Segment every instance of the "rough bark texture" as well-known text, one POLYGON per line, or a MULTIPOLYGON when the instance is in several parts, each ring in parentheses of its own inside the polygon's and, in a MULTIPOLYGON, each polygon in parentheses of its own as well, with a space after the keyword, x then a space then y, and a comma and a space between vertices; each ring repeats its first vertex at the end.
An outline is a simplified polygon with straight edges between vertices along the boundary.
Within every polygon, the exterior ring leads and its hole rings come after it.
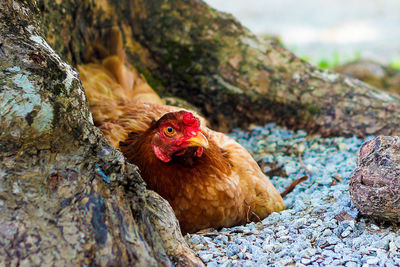
POLYGON ((334 67, 333 71, 345 74, 351 77, 356 78, 365 82, 371 85, 389 92, 400 94, 400 70, 396 70, 388 66, 382 64, 378 62, 371 60, 367 60, 361 59, 340 66, 334 67))
POLYGON ((177 263, 184 265, 203 265, 189 249, 183 239, 171 207, 155 193, 146 189, 136 167, 127 163, 120 152, 111 148, 98 129, 94 127, 85 96, 76 71, 58 56, 40 35, 39 10, 35 4, 21 1, 0 1, 0 204, 0 266, 158 266, 171 266, 177 263))
POLYGON ((215 11, 200 0, 164 0, 80 1, 64 0, 62 1, 41 1, 40 7, 43 14, 43 28, 47 39, 57 52, 74 64, 91 61, 98 56, 99 47, 98 43, 112 45, 113 38, 107 35, 107 28, 118 26, 124 34, 124 46, 128 55, 128 60, 144 74, 151 86, 163 96, 179 96, 200 108, 216 129, 225 130, 251 123, 262 123, 273 120, 293 128, 304 128, 311 132, 318 132, 324 135, 364 136, 373 134, 400 135, 400 99, 397 95, 384 92, 351 78, 328 71, 319 69, 303 61, 271 40, 261 40, 243 27, 230 15, 215 11), (55 38, 61 34, 62 38, 55 38))
POLYGON ((396 223, 400 223, 400 191, 400 137, 380 136, 365 143, 360 149, 358 157, 357 167, 350 179, 349 191, 353 202, 362 214, 381 220, 391 221, 396 223))
POLYGON ((156 1, 134 0, 132 4, 131 22, 134 36, 149 50, 158 66, 150 71, 161 80, 169 92, 178 95, 199 106, 215 125, 224 126, 229 128, 249 122, 264 122, 268 120, 274 120, 290 126, 306 128, 311 131, 318 131, 325 135, 352 135, 365 136, 371 134, 399 134, 400 98, 378 90, 356 80, 327 71, 323 71, 306 63, 272 41, 261 40, 244 28, 229 15, 216 12, 199 0, 186 1, 182 0, 167 1, 163 0, 156 1))

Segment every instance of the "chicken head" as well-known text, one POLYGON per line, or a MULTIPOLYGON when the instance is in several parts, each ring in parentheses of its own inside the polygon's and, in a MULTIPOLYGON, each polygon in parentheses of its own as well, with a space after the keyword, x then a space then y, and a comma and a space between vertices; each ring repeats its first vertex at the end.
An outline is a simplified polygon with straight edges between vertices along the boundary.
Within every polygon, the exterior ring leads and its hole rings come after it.
POLYGON ((201 157, 204 149, 208 147, 208 140, 201 131, 199 119, 194 116, 191 112, 185 111, 180 111, 176 112, 170 112, 161 117, 157 122, 153 122, 157 131, 153 137, 151 143, 152 149, 157 158, 163 162, 167 163, 171 161, 172 156, 179 156, 184 154, 187 152, 188 148, 195 147, 193 151, 193 156, 201 157))

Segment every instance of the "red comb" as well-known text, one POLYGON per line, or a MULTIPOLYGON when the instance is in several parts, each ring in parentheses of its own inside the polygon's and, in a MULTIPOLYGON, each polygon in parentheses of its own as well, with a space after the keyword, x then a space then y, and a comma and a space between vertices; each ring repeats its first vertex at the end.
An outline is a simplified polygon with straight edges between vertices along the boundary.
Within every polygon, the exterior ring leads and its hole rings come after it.
POLYGON ((194 116, 191 112, 186 112, 183 116, 183 121, 185 125, 192 125, 198 122, 197 118, 195 117, 194 116))

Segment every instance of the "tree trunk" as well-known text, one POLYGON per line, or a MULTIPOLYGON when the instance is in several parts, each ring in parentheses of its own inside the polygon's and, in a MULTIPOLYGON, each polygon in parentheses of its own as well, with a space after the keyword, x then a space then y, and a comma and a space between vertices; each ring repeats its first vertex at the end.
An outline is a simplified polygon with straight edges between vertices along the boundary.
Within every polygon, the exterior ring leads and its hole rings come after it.
POLYGON ((135 38, 150 51, 152 58, 158 63, 151 70, 152 75, 161 81, 168 92, 181 97, 200 107, 214 125, 229 129, 238 126, 242 126, 250 122, 263 123, 269 119, 294 128, 304 128, 311 132, 318 132, 324 135, 364 136, 381 134, 390 135, 400 135, 400 97, 383 92, 351 78, 317 68, 303 61, 271 40, 261 40, 239 24, 232 16, 215 11, 199 0, 160 0, 156 1, 134 0, 131 5, 130 20, 135 38))
POLYGON ((146 189, 136 167, 128 163, 119 151, 111 148, 99 130, 93 125, 87 102, 76 71, 58 56, 40 35, 38 21, 40 14, 36 6, 18 1, 2 1, 0 19, 0 177, 0 266, 142 266, 203 265, 187 246, 180 232, 177 221, 169 204, 155 193, 146 189))
POLYGON ((215 11, 199 0, 154 0, 86 1, 70 0, 48 1, 0 0, 0 209, 0 245, 0 265, 102 265, 130 265, 147 266, 180 264, 185 265, 198 265, 202 264, 186 246, 170 206, 155 193, 147 190, 135 167, 127 163, 120 152, 111 148, 93 123, 77 73, 67 62, 74 65, 95 60, 105 56, 103 46, 113 47, 113 36, 108 35, 111 27, 118 26, 124 37, 124 45, 128 60, 144 74, 151 85, 162 95, 177 95, 198 106, 216 128, 225 129, 273 120, 292 127, 301 127, 327 135, 399 134, 399 98, 377 90, 358 81, 312 67, 270 40, 260 40, 228 15, 215 11))
POLYGON ((41 6, 44 16, 44 26, 46 35, 52 46, 67 59, 75 64, 91 61, 100 55, 94 55, 93 51, 98 49, 99 44, 112 46, 113 38, 104 34, 107 28, 118 25, 124 35, 124 46, 128 56, 128 61, 142 72, 151 86, 163 96, 173 95, 183 98, 201 109, 214 128, 221 130, 228 130, 239 126, 244 127, 250 123, 264 123, 272 120, 292 128, 303 128, 312 133, 317 132, 323 135, 363 136, 372 135, 400 135, 400 99, 397 95, 384 92, 359 81, 339 74, 317 68, 303 61, 271 40, 262 40, 247 30, 230 15, 216 11, 200 0, 133 0, 84 2, 78 4, 71 0, 63 0, 61 4, 47 2, 41 6), (56 37, 61 33, 62 39, 56 37), (60 22, 60 17, 66 18, 60 22))

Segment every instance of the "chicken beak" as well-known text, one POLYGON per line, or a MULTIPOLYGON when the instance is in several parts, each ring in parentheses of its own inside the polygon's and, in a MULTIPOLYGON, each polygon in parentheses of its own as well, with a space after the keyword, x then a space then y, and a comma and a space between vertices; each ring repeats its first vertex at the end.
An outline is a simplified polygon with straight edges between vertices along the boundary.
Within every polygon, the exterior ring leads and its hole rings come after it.
POLYGON ((187 144, 187 147, 199 147, 208 148, 209 144, 209 143, 206 137, 199 131, 196 136, 193 137, 186 140, 185 139, 185 143, 187 144))

